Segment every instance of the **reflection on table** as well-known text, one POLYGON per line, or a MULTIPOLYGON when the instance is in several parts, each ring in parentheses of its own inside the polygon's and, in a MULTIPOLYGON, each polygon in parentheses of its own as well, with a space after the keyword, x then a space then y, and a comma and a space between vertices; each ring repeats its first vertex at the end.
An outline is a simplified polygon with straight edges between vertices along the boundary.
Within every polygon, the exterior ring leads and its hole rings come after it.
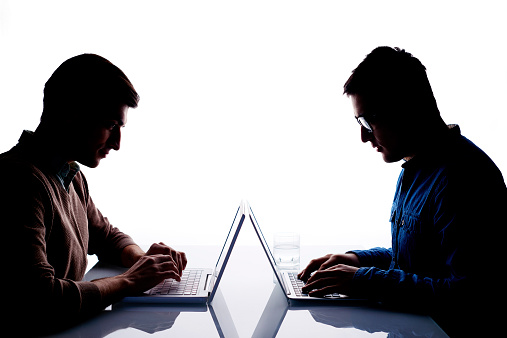
MULTIPOLYGON (((378 308, 360 305, 335 305, 289 306, 288 301, 278 285, 274 284, 273 272, 260 245, 243 244, 242 239, 256 235, 248 232, 253 229, 244 228, 240 235, 224 273, 216 299, 209 305, 194 306, 164 305, 130 305, 119 303, 86 322, 57 336, 60 337, 152 337, 163 336, 186 337, 307 337, 310 333, 314 338, 344 336, 350 337, 381 336, 412 337, 416 336, 429 337, 446 337, 444 333, 430 317, 388 311, 378 308)), ((221 246, 188 246, 179 248, 187 253, 190 267, 213 267, 220 251, 221 246)), ((334 252, 343 252, 352 248, 336 246, 301 246, 301 262, 303 267, 310 259, 334 252)), ((86 280, 122 273, 99 264, 87 273, 86 280)))
POLYGON ((191 337, 195 336, 208 337, 239 337, 220 289, 219 288, 212 304, 181 304, 173 305, 149 304, 136 304, 118 303, 86 322, 56 336, 57 337, 81 337, 85 338, 106 337, 136 337, 144 335, 155 336, 165 336, 169 335, 180 337, 191 337))
POLYGON ((281 288, 277 283, 274 288, 259 321, 252 337, 256 338, 277 337, 293 337, 304 332, 311 332, 312 336, 318 337, 345 334, 349 337, 358 337, 368 334, 378 333, 379 336, 398 337, 448 337, 429 317, 407 313, 389 311, 370 305, 362 304, 321 305, 309 304, 290 305, 281 288))

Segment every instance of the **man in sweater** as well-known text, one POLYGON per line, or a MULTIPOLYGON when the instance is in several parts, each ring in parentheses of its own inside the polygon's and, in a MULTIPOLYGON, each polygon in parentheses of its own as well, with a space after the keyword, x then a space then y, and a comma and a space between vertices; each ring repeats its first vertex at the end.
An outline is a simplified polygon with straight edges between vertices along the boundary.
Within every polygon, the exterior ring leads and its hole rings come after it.
POLYGON ((0 278, 8 316, 2 315, 8 326, 38 334, 74 323, 96 313, 121 298, 145 291, 166 278, 178 279, 186 264, 185 253, 177 251, 162 243, 153 244, 146 253, 128 236, 111 225, 95 206, 88 190, 87 182, 77 163, 94 168, 113 150, 120 150, 121 129, 127 122, 127 109, 137 107, 139 96, 125 74, 108 60, 93 54, 83 54, 65 61, 51 76, 44 87, 44 107, 40 123, 35 132, 24 131, 17 145, 9 151, 0 155, 0 221, 2 232, 1 255, 3 259, 0 278), (127 272, 118 276, 87 282, 82 281, 87 265, 87 254, 96 254, 101 260, 122 265, 129 268, 127 272))
MULTIPOLYGON (((343 254, 329 255, 312 260, 300 274, 301 279, 307 281, 304 290, 312 296, 322 296, 336 292, 370 299, 400 309, 412 310, 430 314, 450 336, 460 336, 491 331, 501 323, 494 318, 499 311, 496 305, 504 293, 500 288, 499 268, 503 260, 498 233, 507 225, 502 211, 507 204, 507 191, 501 172, 487 155, 470 141, 461 135, 459 127, 446 125, 440 116, 424 67, 416 58, 403 50, 380 46, 372 51, 354 71, 344 86, 344 91, 351 99, 355 117, 360 125, 362 143, 370 142, 388 163, 404 160, 391 211, 392 247, 353 251, 343 254)), ((375 181, 368 187, 375 190, 375 181)), ((367 210, 368 205, 360 205, 367 210)))

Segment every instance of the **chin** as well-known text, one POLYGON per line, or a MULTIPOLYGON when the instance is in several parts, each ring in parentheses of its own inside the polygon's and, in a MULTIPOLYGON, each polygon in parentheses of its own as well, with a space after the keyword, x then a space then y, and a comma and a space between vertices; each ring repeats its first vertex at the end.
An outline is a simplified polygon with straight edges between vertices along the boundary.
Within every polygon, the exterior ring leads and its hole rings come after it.
POLYGON ((382 153, 383 158, 384 162, 389 163, 394 163, 399 161, 404 158, 399 156, 394 156, 391 154, 382 153))
POLYGON ((100 163, 100 159, 95 159, 91 160, 86 160, 76 161, 83 165, 90 168, 96 168, 100 163))

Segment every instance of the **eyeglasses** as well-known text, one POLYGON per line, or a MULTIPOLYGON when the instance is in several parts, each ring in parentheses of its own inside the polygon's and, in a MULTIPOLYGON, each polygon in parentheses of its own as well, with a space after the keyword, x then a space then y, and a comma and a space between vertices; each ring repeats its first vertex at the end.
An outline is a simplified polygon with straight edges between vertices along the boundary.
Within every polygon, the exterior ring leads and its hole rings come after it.
MULTIPOLYGON (((360 126, 364 128, 370 133, 374 132, 369 122, 367 121, 365 116, 358 116, 360 117, 355 117, 360 126)), ((370 115, 368 118, 370 121, 374 119, 375 117, 375 115, 370 115)))

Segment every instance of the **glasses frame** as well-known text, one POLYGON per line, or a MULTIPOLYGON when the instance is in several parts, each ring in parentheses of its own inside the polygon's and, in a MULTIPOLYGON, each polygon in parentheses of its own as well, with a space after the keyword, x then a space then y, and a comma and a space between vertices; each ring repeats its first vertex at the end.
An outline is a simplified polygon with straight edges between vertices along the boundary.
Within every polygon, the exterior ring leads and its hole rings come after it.
POLYGON ((375 115, 363 116, 365 115, 356 117, 355 116, 356 120, 360 126, 366 129, 369 133, 373 133, 373 130, 370 124, 367 120, 368 119, 373 120, 375 117, 375 115))

